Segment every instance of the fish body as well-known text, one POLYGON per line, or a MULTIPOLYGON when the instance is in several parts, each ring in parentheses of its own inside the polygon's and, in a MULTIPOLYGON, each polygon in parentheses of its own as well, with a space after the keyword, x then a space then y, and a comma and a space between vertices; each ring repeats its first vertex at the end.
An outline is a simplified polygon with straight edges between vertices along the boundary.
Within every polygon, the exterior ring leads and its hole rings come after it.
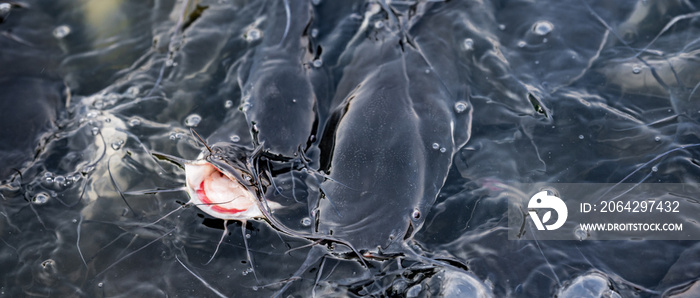
POLYGON ((254 157, 241 146, 213 145, 201 161, 188 165, 187 180, 190 195, 210 215, 224 219, 244 219, 248 217, 268 217, 269 205, 280 206, 267 199, 281 190, 269 185, 292 179, 301 165, 315 178, 317 191, 300 191, 294 188, 310 185, 292 184, 292 196, 299 192, 318 197, 306 199, 310 217, 315 224, 310 231, 300 231, 299 235, 321 238, 341 239, 358 250, 373 251, 401 251, 403 243, 419 230, 446 179, 454 155, 469 139, 472 107, 463 99, 465 86, 457 83, 456 72, 450 65, 450 57, 431 57, 424 55, 420 47, 436 47, 447 36, 435 35, 436 40, 411 40, 409 29, 417 31, 432 29, 415 19, 401 23, 390 17, 385 26, 362 25, 349 42, 338 64, 340 69, 335 94, 319 106, 333 106, 332 111, 321 111, 330 116, 317 128, 318 106, 312 83, 305 64, 309 57, 307 29, 312 19, 311 10, 306 1, 291 1, 289 6, 269 7, 268 34, 251 56, 253 60, 241 75, 242 111, 248 121, 255 149, 259 153, 254 157), (265 175, 258 157, 289 164, 286 172, 265 175), (286 24, 283 12, 294 14, 293 25, 286 24), (313 139, 316 130, 321 130, 320 140, 313 139), (215 189, 230 194, 218 196, 215 189), (454 110, 458 100, 462 107, 454 110), (432 65, 440 66, 439 72, 432 65))

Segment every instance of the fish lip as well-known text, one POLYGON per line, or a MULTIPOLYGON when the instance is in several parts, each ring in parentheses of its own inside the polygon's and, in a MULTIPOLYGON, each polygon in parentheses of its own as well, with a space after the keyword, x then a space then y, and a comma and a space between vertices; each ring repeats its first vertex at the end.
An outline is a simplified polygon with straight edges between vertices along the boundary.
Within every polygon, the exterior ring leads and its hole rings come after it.
POLYGON ((186 188, 190 198, 190 202, 194 203, 199 209, 212 216, 221 219, 244 220, 264 216, 257 206, 255 194, 250 191, 228 173, 219 169, 214 165, 204 159, 200 156, 197 160, 185 163, 186 181, 186 188), (233 183, 238 184, 232 186, 241 192, 233 195, 232 203, 234 200, 245 199, 250 200, 250 206, 245 209, 226 208, 212 201, 207 194, 207 190, 204 187, 204 182, 206 178, 216 172, 221 173, 233 183), (238 197, 243 195, 243 199, 238 197))

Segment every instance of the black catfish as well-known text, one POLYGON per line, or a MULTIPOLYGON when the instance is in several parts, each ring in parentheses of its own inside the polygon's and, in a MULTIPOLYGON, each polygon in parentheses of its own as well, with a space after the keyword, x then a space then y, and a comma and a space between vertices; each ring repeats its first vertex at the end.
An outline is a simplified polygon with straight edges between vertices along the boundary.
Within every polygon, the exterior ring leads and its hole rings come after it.
MULTIPOLYGON (((249 70, 240 72, 242 95, 241 108, 252 136, 253 150, 249 146, 213 141, 198 161, 189 164, 187 172, 189 193, 198 206, 213 216, 224 219, 266 218, 276 229, 291 235, 316 241, 340 243, 335 250, 364 258, 411 251, 405 244, 420 228, 445 181, 454 155, 470 139, 471 107, 468 101, 468 85, 463 83, 453 62, 456 53, 443 51, 442 55, 426 55, 424 48, 432 50, 452 42, 449 29, 437 34, 429 34, 441 20, 426 13, 432 5, 422 3, 417 14, 399 16, 383 2, 381 7, 368 7, 364 20, 347 46, 338 63, 340 78, 333 98, 323 98, 324 104, 318 104, 309 72, 310 55, 308 29, 313 18, 310 2, 304 1, 285 1, 283 6, 268 5, 268 24, 262 42, 255 50, 249 70), (278 183, 303 170, 312 182, 293 187, 309 188, 298 192, 308 195, 309 216, 314 224, 309 230, 301 231, 285 227, 271 212, 282 206, 267 199, 279 192, 278 183), (331 116, 318 126, 318 106, 333 106, 332 111, 320 111, 331 116), (272 174, 270 163, 278 170, 285 163, 289 169, 287 174, 272 174), (316 139, 316 131, 321 131, 321 137, 316 139)), ((319 257, 310 255, 300 272, 319 257)))

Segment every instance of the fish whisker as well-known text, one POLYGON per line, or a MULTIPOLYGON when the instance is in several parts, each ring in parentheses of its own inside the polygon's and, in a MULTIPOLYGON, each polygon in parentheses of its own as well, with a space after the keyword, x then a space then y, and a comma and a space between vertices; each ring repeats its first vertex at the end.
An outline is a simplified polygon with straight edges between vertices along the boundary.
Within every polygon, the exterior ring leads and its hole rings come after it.
POLYGON ((115 266, 119 263, 123 261, 133 255, 137 253, 156 242, 160 240, 177 229, 178 228, 174 228, 160 236, 149 242, 145 245, 139 248, 134 251, 127 254, 122 257, 97 274, 96 273, 95 277, 99 276, 115 266))
POLYGON ((228 297, 219 291, 213 287, 205 280, 190 269, 179 259, 177 255, 176 254, 175 258, 181 266, 182 266, 191 274, 201 282, 209 289, 220 297, 228 297))
POLYGON ((129 209, 134 215, 134 216, 138 217, 138 216, 134 210, 130 205, 126 199, 121 189, 117 183, 116 182, 110 168, 110 164, 111 158, 107 160, 107 168, 110 179, 112 184, 115 188, 116 190, 119 194, 121 198, 129 209))
MULTIPOLYGON (((228 233, 227 224, 228 224, 228 220, 224 220, 223 222, 224 228, 224 232, 223 232, 219 241, 217 244, 217 245, 214 252, 208 261, 202 265, 208 265, 214 259, 218 252, 221 244, 228 233)), ((245 239, 245 234, 244 237, 245 239)))
POLYGON ((213 153, 213 151, 209 145, 207 145, 207 144, 201 136, 192 128, 190 128, 190 132, 206 147, 209 152, 209 153, 213 153))
POLYGON ((142 190, 124 191, 123 194, 128 195, 146 195, 162 193, 181 192, 185 192, 187 191, 186 187, 177 187, 179 188, 167 189, 148 189, 142 190))
POLYGON ((80 257, 86 269, 88 267, 83 254, 80 247, 80 246, 81 226, 84 218, 81 213, 77 226, 77 230, 76 232, 77 234, 76 247, 80 257))

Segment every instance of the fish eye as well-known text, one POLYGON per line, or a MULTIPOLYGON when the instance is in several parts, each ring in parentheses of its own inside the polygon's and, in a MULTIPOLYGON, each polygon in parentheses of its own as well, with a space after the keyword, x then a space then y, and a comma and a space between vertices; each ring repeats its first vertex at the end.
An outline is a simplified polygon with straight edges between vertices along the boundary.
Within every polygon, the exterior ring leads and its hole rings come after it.
POLYGON ((242 180, 238 182, 240 183, 248 186, 252 186, 254 185, 253 180, 253 176, 250 174, 241 170, 236 169, 233 171, 236 171, 238 175, 237 174, 238 179, 240 179, 242 180))
POLYGON ((210 162, 214 160, 223 160, 223 159, 222 155, 218 152, 214 152, 210 154, 205 158, 205 159, 210 162))
POLYGON ((413 210, 412 214, 412 218, 415 220, 420 219, 421 215, 421 213, 417 208, 413 210))

